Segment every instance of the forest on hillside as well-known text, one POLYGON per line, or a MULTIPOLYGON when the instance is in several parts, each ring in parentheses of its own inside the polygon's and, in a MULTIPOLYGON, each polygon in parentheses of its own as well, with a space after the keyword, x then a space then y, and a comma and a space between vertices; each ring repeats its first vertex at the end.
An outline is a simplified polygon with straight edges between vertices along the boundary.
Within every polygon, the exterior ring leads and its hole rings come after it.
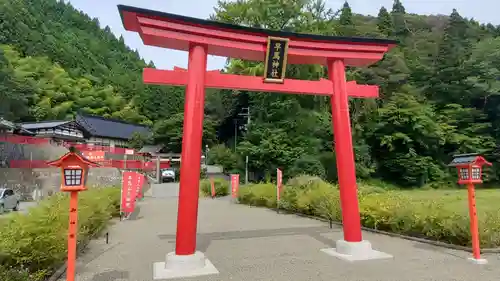
MULTIPOLYGON (((400 40, 400 45, 385 56, 381 62, 369 67, 348 69, 348 80, 355 80, 361 84, 375 84, 381 87, 380 99, 351 99, 350 106, 358 177, 364 179, 379 179, 400 185, 416 187, 431 183, 447 183, 456 181, 456 173, 447 166, 453 154, 479 152, 494 164, 500 161, 500 95, 500 27, 462 17, 455 9, 450 15, 425 16, 407 13, 401 0, 395 0, 392 7, 381 7, 377 17, 355 14, 347 2, 337 10, 327 9, 324 0, 241 0, 237 1, 219 1, 210 18, 214 20, 249 26, 316 34, 389 38, 400 40)), ((143 85, 141 79, 142 68, 155 66, 142 60, 138 53, 125 45, 123 38, 116 38, 108 28, 62 1, 52 0, 0 0, 0 116, 13 121, 71 119, 78 110, 150 125, 154 130, 153 139, 136 141, 165 144, 172 152, 180 152, 183 120, 183 88, 143 85)), ((330 101, 325 97, 220 90, 207 92, 203 144, 210 146, 209 161, 223 164, 227 171, 242 172, 248 155, 250 171, 261 177, 273 175, 277 167, 283 168, 286 177, 302 173, 314 174, 331 181, 336 181, 335 154, 332 150, 332 139, 330 101), (250 108, 251 123, 246 125, 245 109, 250 108)), ((311 80, 327 77, 326 68, 319 65, 289 65, 286 77, 311 80)), ((232 59, 226 65, 226 72, 244 75, 263 75, 263 64, 232 59)), ((500 182, 500 168, 495 164, 487 173, 487 181, 493 184, 500 182)))

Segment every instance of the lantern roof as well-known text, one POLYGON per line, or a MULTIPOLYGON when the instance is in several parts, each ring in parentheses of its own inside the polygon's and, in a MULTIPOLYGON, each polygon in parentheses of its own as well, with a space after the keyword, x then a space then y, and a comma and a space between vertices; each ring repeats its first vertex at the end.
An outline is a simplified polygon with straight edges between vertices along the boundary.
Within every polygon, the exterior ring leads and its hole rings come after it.
POLYGON ((47 162, 48 165, 57 167, 61 167, 63 163, 71 159, 75 159, 80 162, 84 164, 87 164, 88 166, 95 167, 99 166, 99 164, 91 161, 79 153, 75 151, 70 151, 59 158, 59 159, 52 161, 47 162))
POLYGON ((477 153, 470 153, 468 154, 461 154, 455 155, 454 154, 452 162, 447 166, 453 166, 455 167, 464 165, 468 165, 472 164, 482 166, 482 165, 486 165, 490 166, 493 165, 484 158, 477 153))

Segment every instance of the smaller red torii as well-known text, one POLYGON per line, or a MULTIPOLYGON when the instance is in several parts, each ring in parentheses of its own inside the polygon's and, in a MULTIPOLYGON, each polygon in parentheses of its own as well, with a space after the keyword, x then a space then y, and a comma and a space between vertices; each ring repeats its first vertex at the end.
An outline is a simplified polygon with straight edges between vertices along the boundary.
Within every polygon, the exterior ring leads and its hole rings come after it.
MULTIPOLYGON (((274 92, 297 94, 320 95, 329 96, 333 94, 333 85, 331 80, 323 79, 316 81, 292 79, 284 79, 283 84, 275 84, 265 83, 262 77, 254 76, 248 76, 229 74, 224 74, 217 70, 206 71, 205 82, 205 88, 245 90, 251 91, 274 92)), ((162 70, 150 68, 144 68, 143 73, 143 80, 145 84, 164 85, 186 86, 188 82, 188 74, 187 69, 177 67, 172 70, 162 70)), ((375 85, 361 85, 356 83, 356 81, 347 81, 346 88, 348 96, 362 98, 375 98, 379 96, 379 87, 375 85)))

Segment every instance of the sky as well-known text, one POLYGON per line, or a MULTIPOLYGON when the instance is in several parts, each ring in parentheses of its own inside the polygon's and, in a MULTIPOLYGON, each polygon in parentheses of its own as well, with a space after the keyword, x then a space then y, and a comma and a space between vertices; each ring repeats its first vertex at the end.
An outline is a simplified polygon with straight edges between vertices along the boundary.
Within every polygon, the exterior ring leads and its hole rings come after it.
MULTIPOLYGON (((217 0, 90 0, 64 0, 69 2, 76 8, 86 13, 93 18, 98 18, 102 27, 109 26, 111 30, 117 37, 123 35, 126 44, 133 49, 137 49, 142 57, 148 62, 152 60, 157 68, 166 69, 171 69, 175 66, 187 68, 187 52, 165 49, 144 45, 137 33, 124 30, 117 8, 118 4, 133 6, 188 16, 206 19, 213 13, 213 7, 217 5, 217 0)), ((461 15, 468 18, 473 18, 479 22, 500 25, 500 19, 498 15, 500 0, 401 0, 408 13, 425 14, 440 14, 449 15, 455 7, 461 15)), ((385 6, 389 11, 392 7, 393 0, 348 0, 354 13, 376 16, 381 6, 385 6)), ((223 69, 226 59, 222 57, 209 56, 207 69, 223 69)), ((337 10, 342 6, 345 0, 326 0, 327 7, 337 10)))

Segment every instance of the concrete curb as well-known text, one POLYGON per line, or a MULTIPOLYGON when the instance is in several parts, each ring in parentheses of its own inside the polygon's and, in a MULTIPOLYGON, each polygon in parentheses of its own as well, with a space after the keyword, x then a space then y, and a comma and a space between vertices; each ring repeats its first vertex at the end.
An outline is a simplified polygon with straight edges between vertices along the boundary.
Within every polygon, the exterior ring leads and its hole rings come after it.
MULTIPOLYGON (((390 232, 364 227, 362 225, 362 230, 374 233, 379 234, 390 236, 412 241, 429 244, 435 246, 442 247, 455 250, 459 250, 473 253, 472 252, 472 248, 466 247, 465 246, 455 245, 443 242, 437 241, 421 238, 404 235, 390 232)), ((300 213, 292 212, 286 210, 280 209, 279 210, 280 213, 288 214, 292 214, 298 216, 318 220, 325 222, 330 222, 338 226, 344 225, 341 222, 330 220, 320 217, 308 215, 300 213)), ((500 253, 500 248, 485 248, 481 249, 481 253, 500 253)), ((276 208, 272 208, 273 210, 278 211, 276 208)))

